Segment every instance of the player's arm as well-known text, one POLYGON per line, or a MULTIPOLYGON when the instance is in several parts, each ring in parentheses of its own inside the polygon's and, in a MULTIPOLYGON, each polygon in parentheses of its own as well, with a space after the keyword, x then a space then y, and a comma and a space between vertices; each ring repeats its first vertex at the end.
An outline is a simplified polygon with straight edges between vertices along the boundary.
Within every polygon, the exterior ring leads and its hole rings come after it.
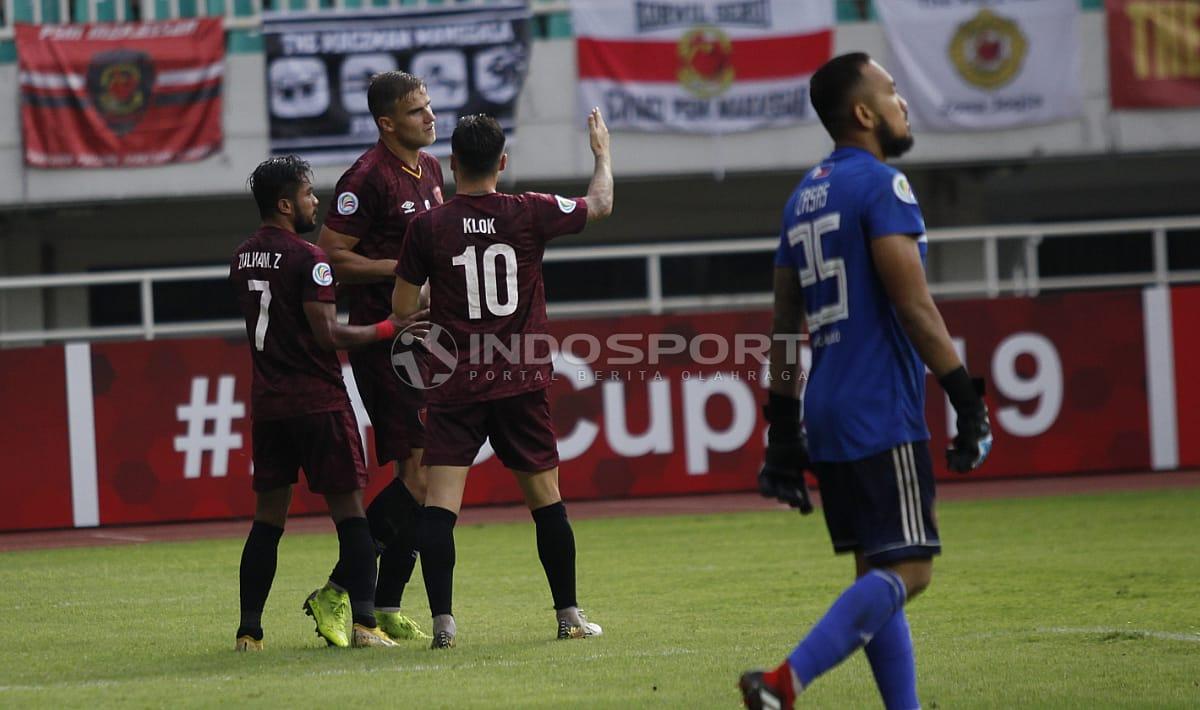
POLYGON ((609 131, 598 108, 593 108, 588 117, 589 143, 594 156, 594 170, 586 197, 587 203, 587 221, 592 222, 606 218, 612 214, 614 195, 614 189, 611 160, 609 131))
POLYGON ((924 362, 934 374, 949 397, 958 417, 958 434, 947 454, 949 467, 957 472, 967 472, 981 464, 990 450, 992 440, 986 407, 982 398, 982 382, 970 378, 953 345, 944 321, 933 300, 927 284, 918 241, 909 235, 897 234, 871 239, 872 259, 901 325, 924 362))
POLYGON ((407 328, 419 339, 424 337, 428 330, 428 310, 414 310, 405 318, 392 317, 374 324, 358 326, 341 324, 337 319, 335 303, 319 301, 306 301, 303 305, 305 314, 317 344, 324 350, 352 349, 380 341, 390 341, 396 333, 407 328))
POLYGON ((929 292, 917 240, 908 235, 896 234, 871 240, 872 259, 902 326, 925 363, 935 375, 940 378, 962 365, 943 320, 929 292))
POLYGON ((353 251, 360 239, 338 232, 326 226, 322 226, 317 243, 327 254, 339 282, 346 284, 378 282, 392 280, 397 261, 393 259, 371 259, 353 251))
MULTIPOLYGON (((418 312, 421 307, 420 303, 422 287, 409 282, 403 277, 395 278, 395 283, 392 298, 393 317, 406 317, 414 312, 418 312)), ((429 310, 422 311, 427 315, 429 310)))
POLYGON ((772 339, 769 354, 769 393, 798 401, 799 385, 803 375, 799 367, 798 354, 804 308, 803 294, 797 270, 789 267, 776 267, 774 273, 774 305, 772 327, 772 339), (794 357, 796 362, 789 362, 794 357))
POLYGON ((799 383, 803 375, 799 366, 799 337, 802 331, 803 295, 797 271, 793 268, 776 266, 774 273, 774 308, 771 344, 769 354, 769 381, 768 400, 763 412, 768 423, 768 440, 764 463, 758 476, 759 489, 764 496, 777 498, 806 514, 812 510, 803 473, 810 464, 800 418, 799 383))

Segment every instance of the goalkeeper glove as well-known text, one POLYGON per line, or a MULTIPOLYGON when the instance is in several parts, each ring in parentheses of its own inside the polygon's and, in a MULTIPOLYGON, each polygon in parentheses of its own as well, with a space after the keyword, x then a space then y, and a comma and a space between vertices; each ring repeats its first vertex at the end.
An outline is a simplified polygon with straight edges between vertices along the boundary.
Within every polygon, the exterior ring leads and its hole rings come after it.
POLYGON ((984 382, 982 378, 971 379, 965 367, 961 366, 940 378, 939 382, 949 397, 957 416, 957 433, 946 453, 948 469, 958 473, 967 473, 979 467, 989 455, 993 442, 987 408, 983 400, 984 382))
POLYGON ((758 487, 763 497, 774 498, 798 510, 802 514, 812 513, 812 507, 804 476, 804 470, 810 467, 806 439, 800 425, 800 403, 796 398, 770 393, 768 401, 764 408, 764 414, 769 424, 767 445, 764 463, 758 475, 758 487))

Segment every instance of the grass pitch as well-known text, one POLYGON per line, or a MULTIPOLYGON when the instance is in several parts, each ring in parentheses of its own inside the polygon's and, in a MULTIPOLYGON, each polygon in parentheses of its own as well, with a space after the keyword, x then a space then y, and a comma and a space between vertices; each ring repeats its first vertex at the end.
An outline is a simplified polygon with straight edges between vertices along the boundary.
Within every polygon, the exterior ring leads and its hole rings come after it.
MULTIPOLYGON (((333 535, 284 535, 275 585, 264 618, 267 652, 254 655, 232 653, 237 617, 237 570, 241 539, 0 554, 6 616, 0 624, 0 707, 258 706, 267 707, 400 706, 433 707, 737 707, 736 678, 744 668, 778 663, 849 581, 852 561, 831 556, 821 519, 782 512, 576 521, 581 603, 607 634, 599 639, 554 642, 554 619, 530 524, 469 526, 457 530, 456 610, 459 648, 435 653, 416 641, 394 651, 326 649, 299 608, 307 592, 322 582, 337 552, 333 535)), ((924 707, 1195 707, 1200 705, 1200 489, 943 504, 939 510, 945 553, 936 563, 933 586, 908 609, 918 657, 919 688, 924 707)), ((859 653, 802 695, 803 706, 832 708, 880 706, 865 660, 859 653)), ((427 624, 427 608, 418 575, 407 594, 406 609, 427 624)))

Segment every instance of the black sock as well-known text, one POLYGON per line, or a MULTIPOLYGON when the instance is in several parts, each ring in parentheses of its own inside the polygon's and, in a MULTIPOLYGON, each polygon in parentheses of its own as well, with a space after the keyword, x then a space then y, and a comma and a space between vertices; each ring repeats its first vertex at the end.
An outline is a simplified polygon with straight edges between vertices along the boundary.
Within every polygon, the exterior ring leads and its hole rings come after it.
POLYGON ((396 478, 373 500, 367 511, 367 515, 380 557, 378 578, 375 595, 376 608, 400 608, 404 589, 411 578, 417 557, 416 548, 423 508, 415 499, 402 480, 396 478))
POLYGON ((376 579, 376 571, 374 546, 366 518, 360 517, 343 519, 336 527, 339 541, 339 558, 338 567, 342 569, 345 575, 346 584, 335 580, 336 584, 345 588, 350 598, 354 622, 370 627, 376 626, 374 611, 374 591, 376 579))
POLYGON ((262 640, 261 616, 276 572, 278 544, 284 529, 256 520, 252 525, 243 549, 240 566, 240 601, 241 619, 237 636, 249 635, 262 640))
POLYGON ((417 559, 417 551, 407 548, 390 547, 380 555, 378 579, 375 594, 375 604, 377 608, 397 609, 401 607, 404 590, 411 579, 417 559))
POLYGON ((565 506, 561 501, 554 504, 531 511, 536 527, 536 535, 539 558, 544 568, 554 601, 555 610, 560 610, 576 606, 575 547, 573 532, 567 517, 565 506))
POLYGON ((450 615, 452 603, 453 571, 455 563, 455 551, 453 531, 458 515, 444 508, 426 506, 422 518, 420 545, 424 580, 432 616, 450 615))

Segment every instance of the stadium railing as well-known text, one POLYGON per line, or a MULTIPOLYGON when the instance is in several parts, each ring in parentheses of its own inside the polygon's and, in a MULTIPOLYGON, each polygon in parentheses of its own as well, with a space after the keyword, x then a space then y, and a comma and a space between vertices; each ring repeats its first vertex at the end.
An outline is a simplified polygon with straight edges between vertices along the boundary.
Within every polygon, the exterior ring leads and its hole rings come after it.
MULTIPOLYGON (((290 12, 327 10, 333 12, 365 8, 394 8, 429 9, 455 7, 486 6, 502 0, 2 0, 0 7, 0 41, 13 37, 13 24, 17 22, 36 24, 57 24, 95 22, 151 21, 191 17, 222 17, 227 29, 254 29, 260 27, 263 10, 290 12)), ((528 0, 534 15, 568 13, 570 0, 528 0)))
MULTIPOLYGON (((936 297, 994 297, 1006 294, 1032 296, 1042 291, 1161 285, 1200 281, 1200 270, 1170 269, 1168 258, 1168 235, 1200 231, 1200 216, 1086 222, 967 227, 930 231, 928 240, 933 248, 957 244, 976 244, 980 278, 947 280, 931 277, 931 290, 936 297), (1123 235, 1151 240, 1152 269, 1148 271, 1045 277, 1040 276, 1038 247, 1045 239, 1123 235), (1001 245, 1015 246, 1015 256, 1002 275, 1001 245)), ((636 298, 554 302, 548 308, 551 317, 658 313, 704 309, 711 310, 768 306, 772 300, 771 292, 663 294, 663 259, 760 253, 767 261, 777 245, 777 237, 754 238, 631 245, 550 248, 545 255, 545 262, 590 262, 613 259, 642 259, 645 267, 645 294, 636 298)), ((115 338, 143 338, 148 340, 163 336, 233 334, 245 327, 241 320, 164 322, 154 319, 154 284, 165 282, 223 280, 229 275, 227 265, 205 267, 0 277, 0 294, 23 289, 41 290, 114 284, 138 284, 140 293, 141 323, 131 325, 15 331, 0 331, 0 345, 115 338)))
MULTIPOLYGON (((12 39, 14 22, 26 22, 34 24, 84 22, 116 22, 194 17, 224 17, 227 30, 254 29, 260 25, 262 9, 279 11, 344 10, 368 7, 437 7, 483 5, 501 0, 0 0, 0 41, 12 39)), ((872 0, 834 0, 838 22, 876 21, 877 17, 872 0)), ((535 15, 565 15, 569 13, 570 0, 528 0, 535 15)), ((1103 9, 1103 0, 1079 0, 1082 9, 1096 11, 1103 9)))

